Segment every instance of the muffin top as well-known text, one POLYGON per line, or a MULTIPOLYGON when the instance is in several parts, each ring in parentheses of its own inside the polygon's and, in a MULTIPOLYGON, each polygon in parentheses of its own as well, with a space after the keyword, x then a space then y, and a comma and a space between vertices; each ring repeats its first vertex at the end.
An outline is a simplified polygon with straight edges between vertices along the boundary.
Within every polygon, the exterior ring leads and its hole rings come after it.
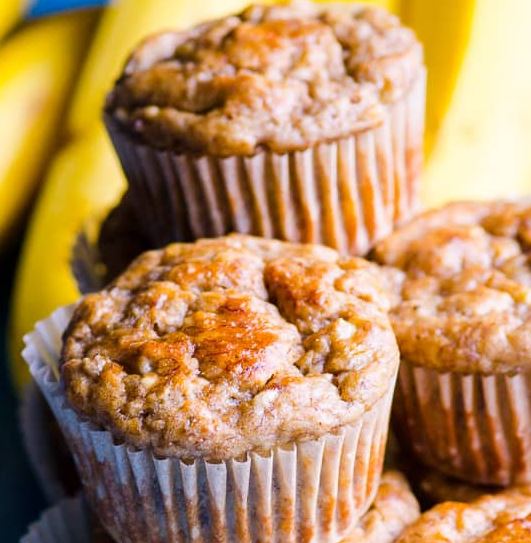
POLYGON ((347 537, 340 543, 393 543, 405 528, 417 520, 420 514, 419 505, 405 478, 399 471, 388 471, 383 474, 376 497, 369 510, 361 519, 357 528, 347 537))
POLYGON ((531 489, 525 488, 505 492, 494 495, 487 495, 469 504, 457 502, 446 502, 435 507, 424 514, 402 534, 397 543, 422 543, 426 542, 439 543, 531 543, 531 489))
POLYGON ((158 454, 187 458, 202 457, 215 460, 236 457, 248 451, 265 451, 274 446, 318 437, 356 420, 387 391, 396 371, 399 357, 394 336, 387 315, 388 299, 378 279, 379 269, 361 258, 341 259, 335 250, 315 245, 302 245, 237 235, 176 245, 143 254, 105 290, 82 298, 64 335, 61 368, 69 401, 80 414, 111 431, 116 438, 139 447, 152 446, 158 454))
POLYGON ((510 373, 531 368, 531 203, 491 202, 487 203, 455 203, 420 216, 377 245, 374 254, 377 261, 399 269, 393 279, 396 297, 391 318, 402 356, 412 363, 445 371, 492 373, 510 373))
POLYGON ((396 100, 409 88, 422 66, 422 49, 412 31, 401 26, 397 18, 382 9, 355 4, 326 6, 309 3, 295 3, 290 5, 252 6, 239 14, 203 24, 187 31, 162 33, 146 39, 132 54, 108 99, 106 110, 141 141, 158 148, 218 155, 251 155, 262 148, 282 152, 305 148, 315 143, 340 138, 381 122, 384 109, 382 104, 396 100))

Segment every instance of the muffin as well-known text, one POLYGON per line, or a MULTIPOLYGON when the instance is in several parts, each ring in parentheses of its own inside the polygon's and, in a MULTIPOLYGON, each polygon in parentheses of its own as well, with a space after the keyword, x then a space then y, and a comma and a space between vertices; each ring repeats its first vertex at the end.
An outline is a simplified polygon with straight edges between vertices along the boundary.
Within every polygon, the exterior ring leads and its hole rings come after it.
POLYGON ((373 252, 377 261, 395 267, 392 281, 396 296, 390 315, 402 357, 394 408, 394 422, 399 440, 425 463, 463 481, 491 485, 525 484, 531 481, 531 205, 527 202, 487 202, 483 203, 455 203, 420 216, 379 244, 373 252))
POLYGON ((526 543, 531 542, 531 492, 529 488, 523 488, 504 492, 496 495, 486 495, 469 504, 457 502, 447 502, 439 505, 425 513, 402 534, 397 543, 422 543, 426 542, 455 543, 526 543))
POLYGON ((389 300, 380 282, 380 269, 364 260, 353 257, 343 260, 334 249, 234 235, 224 238, 177 244, 143 254, 105 290, 84 297, 74 310, 62 309, 28 336, 24 355, 35 378, 50 403, 74 455, 88 499, 108 532, 119 541, 261 541, 334 542, 348 533, 371 504, 379 483, 399 354, 387 314, 389 300))
POLYGON ((138 224, 144 229, 151 249, 172 242, 219 236, 232 231, 299 242, 323 243, 348 254, 364 254, 374 241, 388 234, 395 224, 411 216, 416 207, 422 155, 425 79, 422 50, 412 31, 401 26, 396 17, 380 9, 359 4, 332 5, 297 3, 290 5, 252 6, 240 14, 205 23, 186 31, 170 31, 147 38, 133 52, 107 100, 104 120, 125 171, 138 224))

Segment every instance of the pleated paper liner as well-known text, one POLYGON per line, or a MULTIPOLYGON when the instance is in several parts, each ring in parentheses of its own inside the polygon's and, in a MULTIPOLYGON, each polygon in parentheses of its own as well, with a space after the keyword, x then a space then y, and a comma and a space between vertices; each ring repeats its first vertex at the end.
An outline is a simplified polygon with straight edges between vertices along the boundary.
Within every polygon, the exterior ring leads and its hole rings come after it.
POLYGON ((36 384, 32 382, 26 388, 23 395, 19 414, 20 426, 24 447, 33 471, 42 490, 49 503, 54 503, 68 496, 72 496, 78 493, 80 484, 71 455, 55 419, 45 399, 36 384))
POLYGON ((416 366, 403 359, 401 363, 393 410, 393 426, 403 446, 408 448, 425 464, 456 478, 473 484, 496 485, 504 486, 531 483, 531 373, 518 373, 514 375, 491 375, 444 373, 416 366))
POLYGON ((399 100, 386 107, 382 124, 335 141, 312 146, 305 150, 279 154, 264 150, 252 156, 232 156, 224 158, 206 155, 178 154, 171 151, 160 151, 138 142, 128 135, 110 115, 105 115, 105 123, 120 159, 129 184, 128 198, 132 200, 138 223, 152 247, 160 247, 170 242, 220 236, 233 231, 297 242, 323 243, 348 254, 365 254, 375 242, 390 233, 395 225, 411 217, 418 209, 418 197, 422 156, 425 98, 425 70, 421 71, 414 84, 399 100))
POLYGON ((169 542, 203 542, 220 541, 244 543, 252 541, 273 542, 335 542, 346 535, 371 504, 379 484, 387 435, 389 414, 394 382, 386 394, 354 424, 318 440, 296 443, 288 448, 276 448, 265 456, 253 452, 245 458, 216 463, 199 460, 187 462, 174 458, 158 458, 149 450, 136 450, 113 441, 111 434, 81 419, 66 403, 64 391, 58 380, 57 366, 62 334, 73 312, 71 307, 59 309, 48 319, 37 324, 34 332, 26 336, 26 348, 23 353, 32 374, 56 416, 72 452, 88 499, 104 526, 114 538, 124 543, 169 542))
MULTIPOLYGON (((20 543, 97 543, 97 541, 91 537, 91 532, 87 507, 82 498, 78 497, 63 500, 57 505, 45 511, 38 521, 30 525, 27 534, 21 539, 20 543)), ((98 543, 104 543, 105 539, 100 539, 98 543)), ((108 543, 113 542, 109 538, 108 543)))
MULTIPOLYGON (((370 509, 361 519, 359 524, 352 529, 340 543, 393 543, 403 530, 417 519, 420 513, 417 501, 399 472, 386 472, 383 476, 376 500, 370 509)), ((83 497, 79 496, 65 500, 46 511, 37 522, 31 525, 26 536, 22 539, 22 543, 113 543, 112 539, 104 530, 89 509, 83 497)))

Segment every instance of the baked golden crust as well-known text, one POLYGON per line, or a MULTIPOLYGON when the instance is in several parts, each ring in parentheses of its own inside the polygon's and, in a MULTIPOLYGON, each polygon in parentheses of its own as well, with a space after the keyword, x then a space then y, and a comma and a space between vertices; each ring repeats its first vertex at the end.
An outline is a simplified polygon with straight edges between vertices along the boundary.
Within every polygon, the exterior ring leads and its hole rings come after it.
POLYGON ((457 203, 423 214, 376 246, 374 253, 376 261, 402 270, 392 276, 397 297, 391 318, 403 358, 412 363, 444 371, 492 373, 508 373, 530 368, 531 360, 531 203, 496 202, 492 203, 457 203))
POLYGON ((422 542, 445 543, 522 543, 531 542, 531 491, 528 487, 508 491, 494 495, 487 495, 469 504, 457 502, 447 502, 439 505, 424 514, 402 534, 396 543, 418 543, 422 542))
POLYGON ((336 251, 322 246, 293 244, 238 235, 188 244, 173 244, 162 250, 144 253, 104 291, 86 296, 77 307, 63 340, 62 371, 70 403, 82 414, 112 431, 117 438, 140 447, 152 445, 158 454, 215 459, 236 457, 250 450, 265 450, 277 445, 318 437, 355 420, 378 400, 392 385, 400 357, 387 315, 388 299, 378 281, 379 268, 360 258, 341 259, 336 251))
POLYGON ((355 5, 324 6, 310 3, 297 3, 291 5, 253 6, 238 15, 206 23, 185 32, 168 32, 148 38, 134 51, 108 100, 107 111, 140 140, 159 148, 219 155, 252 155, 262 147, 279 153, 306 148, 316 143, 340 138, 382 121, 382 103, 394 101, 408 89, 422 69, 422 49, 411 31, 401 26, 397 18, 378 8, 355 5))
POLYGON ((358 527, 340 543, 393 543, 405 528, 417 520, 420 514, 419 505, 405 478, 399 471, 388 471, 383 474, 378 492, 370 509, 361 519, 358 527))

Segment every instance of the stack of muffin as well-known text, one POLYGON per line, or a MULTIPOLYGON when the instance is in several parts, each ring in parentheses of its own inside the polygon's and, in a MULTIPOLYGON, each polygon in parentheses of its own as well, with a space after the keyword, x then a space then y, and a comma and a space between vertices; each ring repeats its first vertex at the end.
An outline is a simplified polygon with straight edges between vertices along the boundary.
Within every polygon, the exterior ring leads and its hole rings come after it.
MULTIPOLYGON (((422 153, 425 73, 421 47, 412 33, 384 10, 356 5, 295 5, 254 8, 183 32, 167 32, 148 38, 133 52, 106 103, 105 121, 129 182, 129 189, 102 234, 102 256, 110 271, 126 268, 103 289, 83 297, 75 307, 61 308, 26 338, 25 357, 62 430, 76 462, 85 498, 108 536, 119 542, 310 542, 531 541, 531 489, 519 485, 531 484, 531 206, 524 203, 459 203, 412 218, 417 211, 422 153), (400 473, 382 473, 393 394, 393 422, 401 446, 422 463, 432 485, 459 488, 446 474, 471 485, 466 496, 483 494, 475 485, 514 488, 469 503, 445 503, 419 517, 418 503, 400 473), (141 246, 151 249, 128 263, 141 246)), ((48 513, 26 541, 91 541, 79 501, 48 513)))

